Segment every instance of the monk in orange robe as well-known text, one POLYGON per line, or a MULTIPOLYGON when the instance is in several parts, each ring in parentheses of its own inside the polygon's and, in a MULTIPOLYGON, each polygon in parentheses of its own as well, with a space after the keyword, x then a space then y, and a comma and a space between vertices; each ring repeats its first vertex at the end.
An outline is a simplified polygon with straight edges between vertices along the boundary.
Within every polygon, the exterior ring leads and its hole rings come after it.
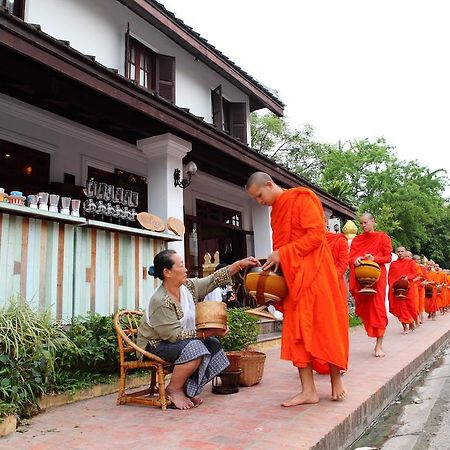
POLYGON ((444 290, 445 274, 442 270, 439 265, 439 264, 434 263, 434 269, 436 273, 436 279, 435 277, 436 285, 436 298, 437 306, 443 316, 444 312, 444 302, 445 304, 444 295, 444 290))
MULTIPOLYGON (((417 284, 417 282, 421 279, 420 272, 419 268, 416 266, 416 276, 413 280, 411 287, 413 289, 413 293, 416 312, 415 318, 415 328, 418 328, 420 325, 419 312, 419 292, 417 284)), ((406 258, 413 260, 413 256, 412 252, 408 251, 406 251, 406 258)))
MULTIPOLYGON (((348 291, 345 279, 345 274, 348 268, 349 254, 348 239, 341 233, 326 232, 327 242, 330 248, 337 273, 340 286, 341 297, 344 307, 348 310, 348 291)), ((314 359, 313 364, 313 369, 320 374, 329 374, 329 365, 324 361, 318 359, 314 359)))
POLYGON ((426 263, 427 275, 425 287, 426 291, 428 285, 428 296, 426 293, 425 304, 425 310, 428 314, 428 318, 434 321, 436 320, 436 314, 438 307, 436 297, 436 278, 437 274, 434 270, 434 262, 431 260, 426 263))
POLYGON ((392 247, 391 240, 386 233, 375 231, 375 219, 371 213, 364 213, 360 219, 360 223, 363 230, 363 233, 355 237, 352 241, 350 249, 350 276, 349 289, 355 300, 355 312, 362 320, 368 336, 376 338, 374 353, 376 357, 384 357, 385 355, 382 346, 386 327, 388 322, 385 303, 387 278, 385 264, 390 262, 392 258, 392 247), (381 272, 379 280, 371 287, 377 292, 374 294, 364 294, 358 292, 362 287, 357 280, 355 274, 355 267, 360 265, 363 259, 374 261, 380 265, 381 272))
POLYGON ((416 297, 418 298, 418 294, 416 295, 414 280, 417 275, 417 269, 416 264, 411 258, 407 257, 407 253, 405 247, 398 247, 396 251, 398 259, 390 264, 388 275, 389 291, 389 299, 393 313, 401 323, 405 334, 415 329, 415 323, 417 316, 417 310, 416 297), (394 287, 395 283, 405 278, 409 283, 408 288, 404 294, 405 298, 396 295, 394 287))
POLYGON ((246 186, 249 195, 262 205, 272 206, 271 223, 273 242, 273 251, 268 257, 263 269, 277 270, 280 265, 290 293, 280 304, 274 303, 275 308, 281 306, 284 314, 282 332, 281 358, 292 361, 293 365, 298 368, 301 385, 301 391, 281 405, 288 407, 303 404, 316 403, 320 400, 313 379, 312 362, 316 358, 325 361, 329 364, 332 396, 332 400, 341 400, 347 395, 339 371, 347 369, 349 340, 347 311, 342 301, 337 274, 330 249, 327 243, 323 219, 324 215, 322 206, 318 198, 311 190, 302 187, 285 190, 276 184, 269 175, 263 172, 256 172, 249 179, 246 186))
POLYGON ((421 259, 419 255, 414 255, 413 258, 417 265, 418 271, 418 278, 416 282, 419 298, 419 306, 418 310, 419 316, 419 321, 421 325, 423 322, 423 314, 425 310, 425 288, 427 273, 425 266, 421 263, 421 259))

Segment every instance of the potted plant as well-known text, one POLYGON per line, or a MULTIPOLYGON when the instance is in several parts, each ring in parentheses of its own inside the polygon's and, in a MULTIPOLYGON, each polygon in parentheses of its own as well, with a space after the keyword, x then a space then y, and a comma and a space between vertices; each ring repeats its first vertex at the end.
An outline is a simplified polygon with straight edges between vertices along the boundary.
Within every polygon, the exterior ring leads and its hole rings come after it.
POLYGON ((240 386, 251 386, 260 382, 262 378, 266 354, 261 352, 249 350, 249 346, 256 343, 259 331, 258 319, 246 313, 246 308, 234 308, 227 311, 227 321, 229 329, 229 333, 222 339, 222 345, 230 362, 230 366, 225 370, 230 371, 241 370, 239 381, 240 386))

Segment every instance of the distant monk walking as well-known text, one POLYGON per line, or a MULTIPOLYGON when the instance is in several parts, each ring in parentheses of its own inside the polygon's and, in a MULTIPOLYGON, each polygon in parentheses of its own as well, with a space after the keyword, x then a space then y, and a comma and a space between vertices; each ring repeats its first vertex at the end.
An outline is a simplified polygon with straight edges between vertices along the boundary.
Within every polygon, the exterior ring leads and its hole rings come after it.
POLYGON ((347 369, 349 340, 347 307, 343 303, 338 279, 332 256, 326 240, 326 233, 323 222, 324 215, 322 206, 318 198, 311 190, 302 187, 285 190, 276 184, 269 175, 263 172, 256 172, 249 179, 246 186, 249 195, 262 205, 272 206, 271 221, 274 251, 268 257, 263 269, 277 270, 280 264, 290 292, 282 303, 273 305, 284 312, 282 332, 281 358, 289 360, 298 368, 301 384, 301 391, 281 405, 286 407, 319 402, 319 398, 313 378, 312 363, 315 358, 325 361, 329 364, 333 400, 341 400, 347 395, 339 371, 347 369))
POLYGON ((423 316, 425 309, 425 288, 427 273, 425 266, 421 263, 421 259, 419 255, 414 255, 413 258, 417 265, 419 278, 416 283, 418 289, 419 301, 419 306, 418 310, 419 314, 419 323, 422 324, 423 322, 423 316))
POLYGON ((385 264, 390 262, 392 258, 392 246, 390 237, 386 233, 375 231, 375 219, 371 213, 366 212, 360 216, 360 223, 363 230, 362 234, 356 236, 352 241, 350 251, 350 278, 349 289, 355 300, 355 313, 362 319, 367 335, 376 339, 374 353, 376 357, 384 357, 385 355, 382 346, 386 327, 388 322, 385 303, 387 278, 385 264), (379 280, 371 287, 378 292, 375 294, 362 294, 358 292, 362 287, 355 278, 355 267, 360 265, 364 259, 376 262, 380 265, 381 273, 379 280))
POLYGON ((399 259, 392 262, 389 268, 388 278, 389 286, 389 302, 391 306, 391 311, 398 319, 401 323, 405 334, 415 329, 415 323, 417 316, 416 294, 414 281, 417 276, 417 267, 415 262, 407 256, 407 250, 403 247, 398 247, 396 252, 399 259), (403 297, 396 295, 395 284, 401 280, 407 280, 409 284, 406 292, 402 293, 403 297))

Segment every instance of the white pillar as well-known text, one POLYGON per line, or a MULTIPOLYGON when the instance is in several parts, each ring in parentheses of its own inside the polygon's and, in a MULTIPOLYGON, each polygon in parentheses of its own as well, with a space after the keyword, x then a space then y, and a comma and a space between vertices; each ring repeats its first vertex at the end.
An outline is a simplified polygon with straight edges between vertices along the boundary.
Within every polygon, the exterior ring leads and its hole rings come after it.
MULTIPOLYGON (((148 158, 147 172, 148 186, 148 208, 149 212, 160 217, 165 221, 170 217, 176 217, 184 222, 184 212, 183 189, 179 187, 174 187, 174 172, 177 167, 182 172, 182 161, 185 155, 192 150, 192 144, 174 135, 167 133, 138 141, 137 146, 148 158)), ((184 258, 184 241, 176 241, 169 243, 169 248, 173 249, 184 258)))
POLYGON ((252 219, 254 235, 255 255, 256 258, 267 258, 272 251, 272 235, 270 221, 270 214, 271 208, 260 205, 252 201, 251 205, 252 219))

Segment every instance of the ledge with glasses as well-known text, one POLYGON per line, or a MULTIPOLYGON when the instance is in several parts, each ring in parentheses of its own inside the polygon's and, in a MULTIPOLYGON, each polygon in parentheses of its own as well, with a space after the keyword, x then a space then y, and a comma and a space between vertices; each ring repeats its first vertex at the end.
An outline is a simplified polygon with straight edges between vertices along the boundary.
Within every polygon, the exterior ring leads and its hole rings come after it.
POLYGON ((136 235, 168 241, 179 241, 183 239, 182 237, 167 233, 149 231, 144 229, 140 229, 111 223, 103 222, 92 219, 87 219, 83 217, 79 217, 33 208, 26 206, 0 202, 0 213, 26 216, 39 219, 61 222, 71 224, 75 226, 84 226, 101 229, 113 232, 118 232, 136 235))

